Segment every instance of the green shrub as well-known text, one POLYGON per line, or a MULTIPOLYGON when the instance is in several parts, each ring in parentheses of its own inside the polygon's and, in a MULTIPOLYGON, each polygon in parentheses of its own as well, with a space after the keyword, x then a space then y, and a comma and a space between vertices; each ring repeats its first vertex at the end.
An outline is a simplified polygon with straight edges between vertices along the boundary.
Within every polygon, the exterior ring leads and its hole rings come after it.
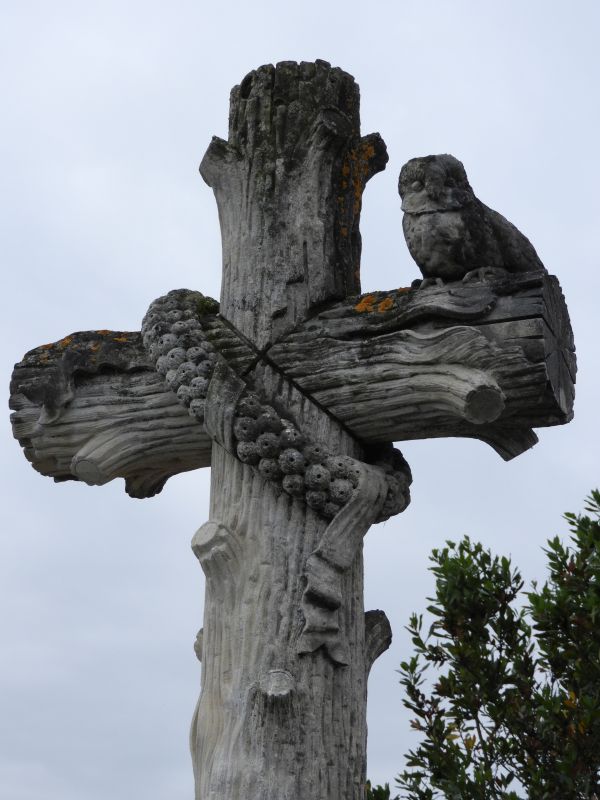
POLYGON ((410 725, 422 734, 420 744, 407 754, 407 767, 397 779, 405 800, 485 800, 529 798, 533 800, 600 799, 600 492, 594 491, 585 505, 590 516, 565 515, 571 530, 571 546, 564 546, 557 537, 547 542, 548 580, 524 595, 522 577, 507 558, 495 556, 467 537, 432 553, 432 569, 436 582, 435 595, 427 609, 433 620, 424 634, 423 615, 411 615, 409 627, 415 654, 400 669, 406 705, 415 715, 410 725))

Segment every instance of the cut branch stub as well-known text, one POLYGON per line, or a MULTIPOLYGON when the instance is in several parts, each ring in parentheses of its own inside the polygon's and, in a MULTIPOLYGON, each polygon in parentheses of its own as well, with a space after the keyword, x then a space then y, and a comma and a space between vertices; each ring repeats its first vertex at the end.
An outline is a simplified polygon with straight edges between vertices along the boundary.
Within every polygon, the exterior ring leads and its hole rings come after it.
POLYGON ((321 60, 313 64, 288 62, 258 68, 231 91, 229 141, 213 138, 200 167, 202 177, 214 190, 219 210, 223 251, 222 314, 259 347, 264 347, 303 318, 309 309, 331 299, 340 299, 360 292, 360 242, 359 223, 363 189, 371 176, 384 168, 388 158, 385 145, 377 133, 361 138, 359 127, 359 88, 351 76, 321 60))
POLYGON ((389 648, 392 640, 392 630, 388 619, 385 613, 379 609, 365 612, 365 643, 366 663, 367 671, 369 672, 373 664, 378 657, 389 648))

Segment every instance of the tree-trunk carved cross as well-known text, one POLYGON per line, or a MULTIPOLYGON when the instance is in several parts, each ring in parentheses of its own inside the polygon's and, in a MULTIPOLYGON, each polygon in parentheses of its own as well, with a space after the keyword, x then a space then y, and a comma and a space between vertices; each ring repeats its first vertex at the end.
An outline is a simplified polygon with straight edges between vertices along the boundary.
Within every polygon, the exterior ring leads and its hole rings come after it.
POLYGON ((485 262, 470 280, 429 280, 408 289, 361 294, 359 217, 365 183, 386 165, 386 148, 379 134, 360 137, 358 88, 351 76, 324 63, 283 63, 253 71, 232 91, 228 140, 213 139, 199 169, 216 196, 224 246, 221 305, 195 291, 176 290, 152 303, 139 333, 102 331, 78 333, 32 351, 15 367, 11 388, 13 430, 35 469, 58 480, 77 479, 95 486, 123 476, 130 496, 149 497, 177 472, 211 465, 212 483, 209 519, 193 537, 192 546, 206 576, 205 619, 195 647, 202 664, 202 689, 190 731, 197 800, 363 800, 366 768, 366 685, 371 664, 392 640, 384 612, 363 610, 362 540, 370 525, 402 511, 409 501, 410 470, 392 441, 443 436, 467 436, 484 440, 509 460, 536 442, 532 428, 568 422, 572 415, 575 360, 568 315, 557 280, 541 269, 513 272, 485 262))

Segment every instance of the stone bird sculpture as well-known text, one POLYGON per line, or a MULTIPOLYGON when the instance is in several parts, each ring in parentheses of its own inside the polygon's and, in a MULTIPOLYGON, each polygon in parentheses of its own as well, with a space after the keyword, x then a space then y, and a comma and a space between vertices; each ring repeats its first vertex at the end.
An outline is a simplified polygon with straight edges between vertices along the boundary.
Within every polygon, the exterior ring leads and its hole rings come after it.
POLYGON ((437 283, 506 274, 545 270, 532 244, 519 230, 500 214, 483 204, 474 194, 462 163, 452 155, 442 154, 411 159, 402 167, 399 178, 399 191, 402 201, 404 235, 410 252, 424 276, 421 286, 437 283))

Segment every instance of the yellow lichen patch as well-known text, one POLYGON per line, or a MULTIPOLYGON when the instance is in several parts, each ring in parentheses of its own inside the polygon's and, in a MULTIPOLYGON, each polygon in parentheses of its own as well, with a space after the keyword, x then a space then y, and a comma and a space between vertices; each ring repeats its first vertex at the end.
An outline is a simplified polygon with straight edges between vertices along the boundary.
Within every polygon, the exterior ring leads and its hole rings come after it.
POLYGON ((102 329, 103 330, 98 330, 94 332, 100 335, 106 335, 112 332, 110 330, 102 329))
POLYGON ((411 288, 412 287, 401 287, 396 290, 397 294, 405 294, 409 292, 411 288))
POLYGON ((54 345, 53 343, 48 343, 50 344, 45 344, 39 347, 43 350, 48 350, 52 349, 54 345))
POLYGON ((394 306, 394 302, 391 297, 387 297, 380 302, 377 307, 377 310, 382 313, 390 309, 394 306))
POLYGON ((58 346, 62 348, 64 348, 71 344, 72 340, 73 342, 73 337, 71 336, 67 336, 58 342, 58 346))
POLYGON ((362 150, 363 150, 362 154, 364 158, 368 160, 372 159, 375 155, 375 146, 371 143, 363 144, 362 150))
POLYGON ((122 335, 122 336, 115 337, 114 336, 113 341, 121 343, 124 343, 128 341, 128 339, 126 336, 122 335))
POLYGON ((355 307, 355 311, 361 313, 368 312, 373 310, 373 305, 376 299, 374 295, 367 295, 361 299, 359 303, 355 307))

